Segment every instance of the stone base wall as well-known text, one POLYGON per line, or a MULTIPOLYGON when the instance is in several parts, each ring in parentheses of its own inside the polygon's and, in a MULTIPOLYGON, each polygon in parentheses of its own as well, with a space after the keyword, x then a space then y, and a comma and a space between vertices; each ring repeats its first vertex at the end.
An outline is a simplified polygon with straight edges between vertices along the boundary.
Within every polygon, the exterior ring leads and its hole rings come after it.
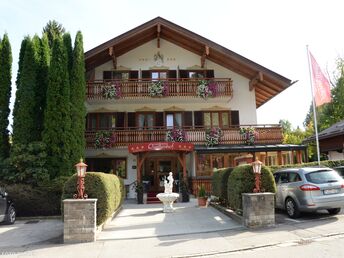
POLYGON ((73 243, 88 242, 92 242, 96 241, 96 205, 97 199, 67 199, 63 201, 64 207, 64 243, 73 243))
POLYGON ((256 228, 270 226, 275 226, 275 216, 274 197, 275 193, 242 193, 243 215, 243 223, 245 227, 252 228, 256 228))

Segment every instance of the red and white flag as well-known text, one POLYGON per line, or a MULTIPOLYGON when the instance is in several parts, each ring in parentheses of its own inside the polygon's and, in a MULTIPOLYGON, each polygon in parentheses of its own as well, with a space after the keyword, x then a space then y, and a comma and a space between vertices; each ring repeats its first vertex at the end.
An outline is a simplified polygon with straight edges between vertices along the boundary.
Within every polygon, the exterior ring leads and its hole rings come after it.
POLYGON ((316 61, 312 54, 309 52, 311 62, 313 81, 313 86, 315 102, 316 106, 320 106, 326 103, 332 102, 331 101, 331 96, 330 85, 328 79, 325 77, 316 61))

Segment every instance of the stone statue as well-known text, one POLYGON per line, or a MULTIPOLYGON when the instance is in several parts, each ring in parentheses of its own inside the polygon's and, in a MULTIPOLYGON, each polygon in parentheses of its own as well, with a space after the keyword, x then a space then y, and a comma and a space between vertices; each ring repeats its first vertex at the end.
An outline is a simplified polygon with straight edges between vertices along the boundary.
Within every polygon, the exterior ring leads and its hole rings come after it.
POLYGON ((155 196, 164 204, 164 210, 162 210, 166 213, 174 212, 173 203, 179 196, 179 194, 178 193, 174 193, 172 192, 174 179, 173 178, 173 173, 171 172, 169 172, 169 176, 167 177, 168 178, 164 177, 164 189, 165 187, 164 193, 160 193, 155 196), (168 179, 168 183, 167 181, 168 179))
POLYGON ((173 178, 173 174, 174 173, 170 172, 168 177, 167 178, 168 182, 167 184, 166 177, 164 179, 164 189, 165 187, 164 193, 170 194, 171 193, 172 193, 174 179, 173 178))

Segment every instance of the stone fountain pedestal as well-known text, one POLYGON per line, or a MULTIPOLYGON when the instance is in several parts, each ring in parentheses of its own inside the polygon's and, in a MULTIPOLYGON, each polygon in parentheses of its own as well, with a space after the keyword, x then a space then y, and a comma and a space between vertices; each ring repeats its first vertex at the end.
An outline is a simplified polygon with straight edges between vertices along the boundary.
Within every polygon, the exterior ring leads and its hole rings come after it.
POLYGON ((170 213, 174 212, 173 203, 179 196, 179 194, 177 193, 160 193, 155 196, 164 204, 163 211, 165 213, 170 213))

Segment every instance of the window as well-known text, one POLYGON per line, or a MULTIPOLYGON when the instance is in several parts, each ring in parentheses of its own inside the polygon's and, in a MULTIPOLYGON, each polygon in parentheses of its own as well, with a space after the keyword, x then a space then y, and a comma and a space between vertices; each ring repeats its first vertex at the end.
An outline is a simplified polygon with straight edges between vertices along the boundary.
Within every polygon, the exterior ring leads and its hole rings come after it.
POLYGON ((182 127, 182 113, 167 113, 166 116, 166 124, 167 128, 178 128, 182 127))
POLYGON ((126 158, 115 158, 113 162, 114 172, 116 175, 124 179, 128 178, 127 177, 126 160, 126 158))
POLYGON ((151 74, 151 79, 154 80, 167 79, 167 72, 165 71, 152 71, 151 74))
POLYGON ((129 78, 129 71, 104 71, 103 74, 103 79, 106 80, 128 80, 129 78))
POLYGON ((98 130, 115 129, 124 128, 124 119, 125 113, 123 112, 118 112, 116 113, 91 113, 87 115, 87 129, 90 130, 98 130))
POLYGON ((141 129, 146 128, 153 129, 154 123, 154 113, 139 113, 138 116, 138 127, 141 129))
POLYGON ((228 165, 226 162, 226 155, 224 154, 219 153, 215 154, 198 154, 197 157, 197 163, 196 176, 212 176, 214 168, 215 169, 217 169, 227 167, 228 165))
POLYGON ((301 179, 299 175, 299 174, 292 172, 294 173, 289 173, 289 182, 297 182, 301 181, 301 179))
POLYGON ((205 77, 204 72, 205 71, 188 71, 188 78, 203 78, 205 77))
POLYGON ((203 125, 208 128, 211 127, 215 127, 228 128, 229 124, 229 112, 225 111, 219 111, 217 112, 204 112, 203 115, 203 125))
POLYGON ((209 79, 210 78, 214 78, 214 70, 179 70, 179 78, 186 79, 200 79, 205 78, 209 79))

